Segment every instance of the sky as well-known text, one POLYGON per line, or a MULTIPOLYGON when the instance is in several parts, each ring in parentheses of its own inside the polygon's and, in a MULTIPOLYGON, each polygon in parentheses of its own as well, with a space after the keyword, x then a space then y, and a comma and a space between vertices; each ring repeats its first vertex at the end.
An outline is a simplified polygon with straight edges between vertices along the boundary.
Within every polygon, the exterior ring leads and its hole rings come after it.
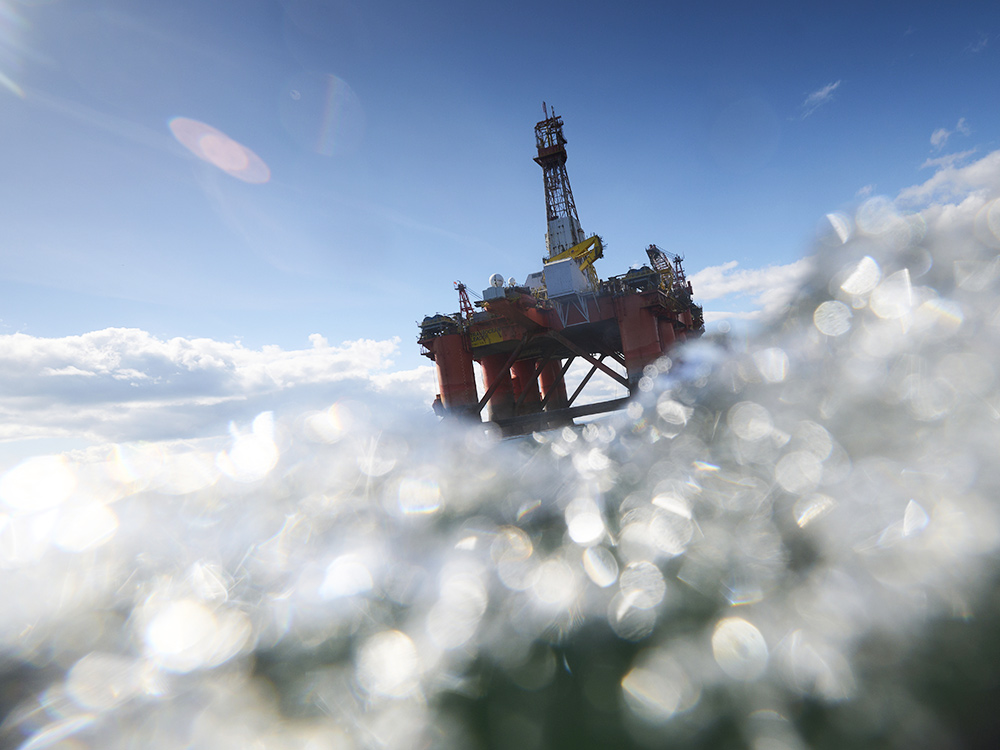
POLYGON ((455 280, 481 290, 493 272, 522 279, 542 265, 545 219, 541 169, 533 162, 533 128, 545 102, 564 118, 570 178, 583 229, 605 239, 599 275, 614 276, 643 261, 650 242, 681 256, 711 326, 777 312, 827 238, 864 204, 883 199, 913 211, 997 175, 1000 117, 994 94, 1000 48, 1000 8, 994 3, 627 3, 612 12, 605 3, 342 2, 338 0, 0 0, 0 374, 0 445, 49 445, 208 436, 275 406, 317 409, 350 397, 428 413, 434 374, 416 345, 417 323, 427 314, 458 311, 455 280))

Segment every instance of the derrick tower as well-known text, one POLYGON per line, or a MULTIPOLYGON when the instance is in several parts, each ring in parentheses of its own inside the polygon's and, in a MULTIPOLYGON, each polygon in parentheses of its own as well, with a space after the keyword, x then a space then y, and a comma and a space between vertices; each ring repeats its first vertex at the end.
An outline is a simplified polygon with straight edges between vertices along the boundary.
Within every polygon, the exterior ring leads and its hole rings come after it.
POLYGON ((579 244, 584 239, 566 168, 567 154, 565 147, 567 142, 563 134, 563 121, 553 110, 550 115, 547 105, 543 103, 544 119, 535 125, 537 155, 533 160, 543 168, 547 221, 546 237, 547 257, 551 258, 579 244))
POLYGON ((459 313, 424 317, 418 340, 423 354, 435 362, 440 390, 432 408, 443 417, 464 416, 479 421, 485 408, 489 419, 508 436, 572 423, 577 418, 623 408, 640 389, 641 380, 659 370, 651 366, 677 343, 700 336, 704 330, 702 309, 691 300, 692 289, 684 274, 680 258, 651 245, 646 250, 651 264, 601 281, 593 264, 603 256, 603 242, 598 235, 586 237, 581 229, 565 165, 567 159, 562 119, 543 104, 544 119, 535 125, 537 155, 533 160, 543 168, 547 217, 546 248, 541 270, 529 273, 523 284, 495 273, 475 306, 470 304, 464 284, 457 283, 461 309, 459 313), (598 402, 588 384, 596 374, 629 395, 598 402), (480 397, 475 365, 481 370, 483 391, 480 397), (566 387, 568 373, 575 382, 572 391, 566 387))

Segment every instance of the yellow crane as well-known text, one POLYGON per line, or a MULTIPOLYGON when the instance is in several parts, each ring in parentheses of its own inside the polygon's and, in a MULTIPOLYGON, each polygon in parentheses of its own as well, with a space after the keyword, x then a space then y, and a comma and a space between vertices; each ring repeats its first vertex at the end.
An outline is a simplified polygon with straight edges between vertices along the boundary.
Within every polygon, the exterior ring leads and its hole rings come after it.
POLYGON ((594 291, 598 291, 600 286, 600 280, 594 268, 594 262, 603 256, 603 245, 601 239, 597 234, 550 258, 543 259, 544 265, 571 258, 576 261, 581 271, 585 273, 594 291))

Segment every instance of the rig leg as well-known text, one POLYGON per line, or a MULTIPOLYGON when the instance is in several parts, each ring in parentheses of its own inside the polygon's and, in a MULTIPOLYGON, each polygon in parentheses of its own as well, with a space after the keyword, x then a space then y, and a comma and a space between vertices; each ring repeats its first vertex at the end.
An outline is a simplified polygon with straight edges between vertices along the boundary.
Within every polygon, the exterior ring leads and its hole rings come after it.
POLYGON ((497 384, 492 396, 489 401, 489 417, 491 421, 506 419, 514 416, 514 393, 510 370, 505 368, 510 355, 502 352, 482 357, 480 361, 483 369, 484 377, 484 385, 487 391, 492 387, 497 384))
POLYGON ((521 404, 517 409, 518 414, 529 414, 539 412, 541 399, 538 380, 535 375, 536 363, 534 359, 517 360, 512 367, 514 380, 513 382, 514 392, 521 404))
POLYGON ((673 318, 658 318, 657 325, 661 349, 661 353, 666 353, 672 347, 676 340, 673 318))
POLYGON ((561 360, 550 360, 542 370, 539 377, 543 397, 548 398, 545 408, 546 412, 566 408, 568 404, 568 399, 565 381, 560 379, 561 365, 561 360))
POLYGON ((642 376, 644 367, 654 361, 661 355, 662 349, 659 337, 657 320, 651 309, 643 304, 642 297, 634 295, 617 299, 616 310, 621 336, 622 346, 630 387, 634 393, 635 387, 642 376))
POLYGON ((466 347, 463 334, 444 334, 433 339, 430 346, 436 364, 440 397, 445 414, 474 414, 479 400, 477 392, 475 375, 471 352, 466 347))

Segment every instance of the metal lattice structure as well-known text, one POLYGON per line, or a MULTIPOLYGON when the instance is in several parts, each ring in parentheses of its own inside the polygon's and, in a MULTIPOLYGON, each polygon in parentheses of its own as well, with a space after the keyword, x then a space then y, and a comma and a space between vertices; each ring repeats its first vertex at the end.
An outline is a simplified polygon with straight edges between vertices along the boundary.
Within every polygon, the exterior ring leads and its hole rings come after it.
POLYGON ((549 244, 548 257, 552 257, 561 253, 583 241, 585 237, 582 231, 566 168, 567 154, 565 147, 566 141, 563 132, 563 120, 543 104, 544 119, 535 125, 537 155, 533 160, 543 168, 549 244))

